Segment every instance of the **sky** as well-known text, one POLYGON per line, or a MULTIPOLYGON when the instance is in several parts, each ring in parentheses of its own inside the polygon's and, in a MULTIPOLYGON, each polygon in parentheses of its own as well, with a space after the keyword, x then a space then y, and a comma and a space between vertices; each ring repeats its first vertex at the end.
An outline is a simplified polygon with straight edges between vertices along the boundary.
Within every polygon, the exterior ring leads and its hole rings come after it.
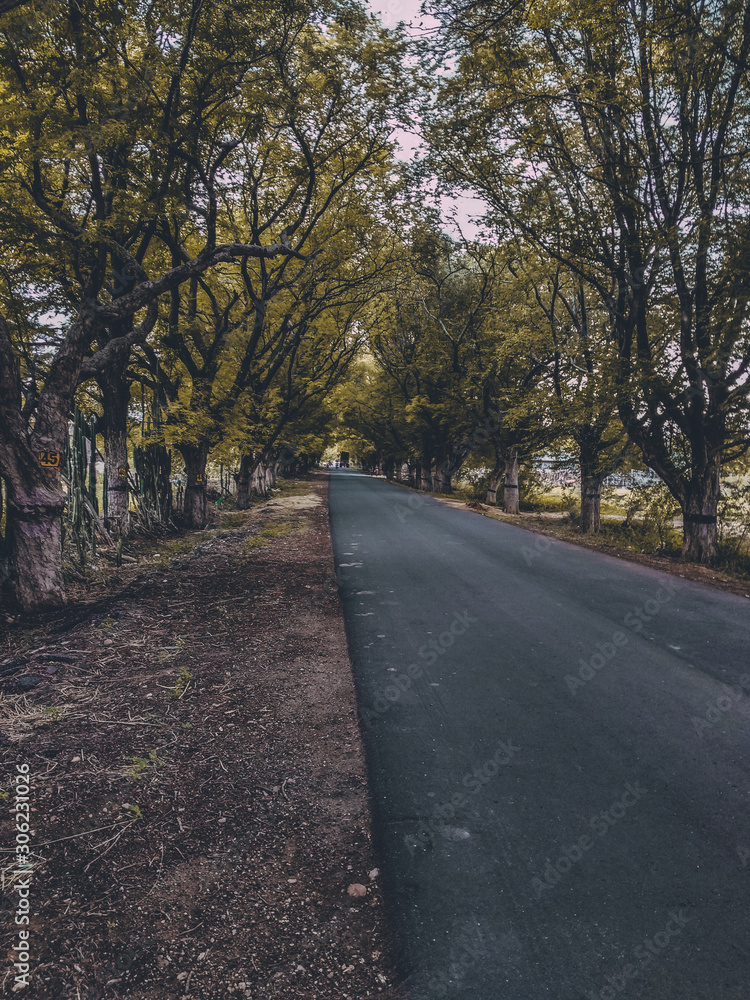
POLYGON ((368 0, 368 4, 371 10, 379 15, 385 26, 392 27, 400 21, 412 22, 416 28, 420 26, 428 28, 437 26, 437 21, 430 16, 424 16, 420 14, 421 0, 368 0))
MULTIPOLYGON (((434 30, 439 24, 432 16, 420 14, 421 0, 365 0, 372 11, 378 15, 386 27, 393 27, 401 20, 411 25, 410 32, 416 37, 425 31, 434 30)), ((478 227, 471 222, 471 217, 481 214, 485 207, 483 202, 468 195, 441 199, 441 205, 445 228, 454 236, 459 236, 458 230, 449 222, 450 216, 455 214, 462 234, 471 240, 478 235, 478 227)), ((399 131, 397 135, 403 159, 410 158, 419 141, 415 136, 399 131)))

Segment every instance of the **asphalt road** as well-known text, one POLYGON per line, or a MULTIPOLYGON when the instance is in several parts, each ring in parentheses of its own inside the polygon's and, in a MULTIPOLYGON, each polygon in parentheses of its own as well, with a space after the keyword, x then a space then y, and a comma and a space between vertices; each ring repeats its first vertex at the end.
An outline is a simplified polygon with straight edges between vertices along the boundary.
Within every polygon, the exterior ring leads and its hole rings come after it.
POLYGON ((540 536, 343 469, 331 474, 330 501, 334 547, 366 744, 378 845, 404 972, 413 1000, 571 1000, 618 997, 659 1000, 748 1000, 750 993, 750 601, 540 536))

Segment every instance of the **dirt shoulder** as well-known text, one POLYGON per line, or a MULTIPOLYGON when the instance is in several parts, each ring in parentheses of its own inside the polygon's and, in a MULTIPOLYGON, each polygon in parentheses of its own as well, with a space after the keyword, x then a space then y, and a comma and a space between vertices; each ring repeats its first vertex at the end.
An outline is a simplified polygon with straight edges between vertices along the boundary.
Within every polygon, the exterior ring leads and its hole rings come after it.
POLYGON ((28 764, 31 808, 30 984, 20 995, 59 1000, 191 1000, 293 998, 398 998, 373 846, 365 765, 330 542, 326 477, 314 474, 290 485, 282 496, 242 514, 225 514, 216 528, 155 549, 146 563, 129 564, 63 614, 8 622, 0 651, 0 741, 4 760, 2 792, 8 795, 2 821, 3 994, 12 992, 18 878, 10 813, 16 764, 28 764))

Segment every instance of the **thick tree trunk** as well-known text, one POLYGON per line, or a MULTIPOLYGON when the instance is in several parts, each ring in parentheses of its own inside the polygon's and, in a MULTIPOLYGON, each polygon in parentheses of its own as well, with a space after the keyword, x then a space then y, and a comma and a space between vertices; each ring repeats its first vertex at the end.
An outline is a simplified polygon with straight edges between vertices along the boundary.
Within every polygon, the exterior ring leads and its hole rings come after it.
POLYGON ((486 495, 486 503, 489 505, 495 505, 497 501, 497 493, 500 483, 504 477, 505 465, 504 460, 502 465, 496 465, 490 475, 486 495))
POLYGON ((188 444, 178 444, 177 446, 183 458, 186 476, 186 483, 183 510, 183 519, 186 526, 193 529, 200 529, 204 527, 206 522, 206 467, 209 447, 207 442, 202 442, 198 445, 188 444))
POLYGON ((252 494, 255 496, 265 496, 265 467, 261 459, 255 463, 252 475, 252 494))
POLYGON ((266 497, 271 487, 270 467, 264 459, 260 459, 255 466, 253 477, 253 486, 255 494, 259 496, 266 497))
POLYGON ((246 509, 250 507, 253 496, 267 496, 270 490, 275 484, 276 478, 275 463, 268 464, 260 457, 254 457, 251 453, 241 456, 239 473, 237 475, 237 495, 236 504, 239 509, 246 509))
POLYGON ((439 463, 434 463, 432 467, 432 487, 434 492, 439 493, 452 493, 452 477, 448 461, 444 461, 439 463))
POLYGON ((601 517, 600 510, 602 485, 605 477, 600 473, 591 473, 581 466, 581 518, 580 529, 582 533, 598 533, 601 529, 601 517))
POLYGON ((430 492, 432 489, 432 485, 431 466, 429 461, 423 460, 417 465, 418 483, 418 489, 430 492))
POLYGON ((251 483, 252 471, 254 461, 252 453, 241 455, 239 470, 236 476, 237 491, 236 496, 236 505, 237 509, 247 509, 250 507, 252 495, 251 483))
POLYGON ((579 462, 581 487, 581 514, 580 529, 582 533, 598 533, 601 529, 601 516, 600 511, 602 486, 606 475, 599 470, 600 462, 598 453, 594 450, 582 449, 579 462))
POLYGON ((130 389, 124 370, 105 370, 97 379, 103 396, 105 476, 107 481, 108 508, 107 513, 107 527, 111 533, 124 537, 129 534, 130 526, 128 480, 127 422, 130 397, 130 389))
POLYGON ((720 467, 718 461, 713 461, 699 474, 694 475, 687 500, 683 504, 683 529, 684 535, 682 555, 685 560, 710 565, 716 562, 718 557, 718 545, 717 514, 720 495, 720 467))
POLYGON ((53 482, 56 477, 48 477, 53 481, 43 485, 23 486, 11 477, 6 478, 8 503, 6 529, 7 544, 12 570, 12 582, 16 599, 25 612, 61 605, 64 601, 62 562, 62 515, 66 499, 58 483, 53 482))
POLYGON ((519 488, 518 484, 519 464, 519 456, 516 448, 511 448, 506 457, 504 471, 503 502, 503 507, 505 512, 511 514, 517 514, 520 512, 519 501, 519 488))
POLYGON ((65 499, 61 484, 59 463, 63 454, 68 430, 68 415, 71 409, 84 349, 91 334, 91 312, 82 312, 70 328, 64 343, 52 360, 41 396, 37 402, 33 432, 29 436, 27 421, 22 414, 21 389, 9 332, 1 314, 0 321, 0 472, 5 480, 7 493, 6 538, 12 583, 18 603, 26 612, 47 606, 56 606, 64 603, 62 561, 62 515, 65 499))

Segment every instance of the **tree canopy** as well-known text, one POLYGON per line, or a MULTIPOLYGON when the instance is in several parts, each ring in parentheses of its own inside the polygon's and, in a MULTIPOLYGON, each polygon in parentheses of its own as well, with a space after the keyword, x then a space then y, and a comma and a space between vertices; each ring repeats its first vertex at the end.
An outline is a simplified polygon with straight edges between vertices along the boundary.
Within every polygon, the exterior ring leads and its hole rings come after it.
POLYGON ((26 608, 63 600, 60 519, 69 495, 60 474, 76 408, 85 412, 92 453, 103 450, 108 506, 103 531, 128 533, 133 401, 147 394, 155 417, 148 446, 172 448, 184 468, 186 523, 199 527, 205 517, 207 466, 215 459, 236 470, 240 505, 265 489, 282 463, 315 461, 335 439, 354 442, 365 463, 408 476, 417 488, 445 491, 468 459, 487 468, 489 501, 502 489, 506 510, 518 510, 518 464, 564 441, 581 468, 583 530, 598 531, 602 482, 626 455, 640 458, 659 476, 683 511, 685 558, 714 561, 722 469, 747 451, 749 400, 748 178, 750 2, 556 0, 543 3, 424 3, 441 27, 427 37, 409 40, 403 27, 388 31, 356 1, 193 0, 188 6, 131 0, 117 4, 43 1, 32 19, 22 3, 0 3, 0 467, 5 511, 4 552, 16 598, 26 608), (487 210, 477 237, 458 239, 426 201, 439 193, 469 191, 482 198, 487 210), (398 128, 418 127, 424 147, 409 167, 397 155, 398 128))

